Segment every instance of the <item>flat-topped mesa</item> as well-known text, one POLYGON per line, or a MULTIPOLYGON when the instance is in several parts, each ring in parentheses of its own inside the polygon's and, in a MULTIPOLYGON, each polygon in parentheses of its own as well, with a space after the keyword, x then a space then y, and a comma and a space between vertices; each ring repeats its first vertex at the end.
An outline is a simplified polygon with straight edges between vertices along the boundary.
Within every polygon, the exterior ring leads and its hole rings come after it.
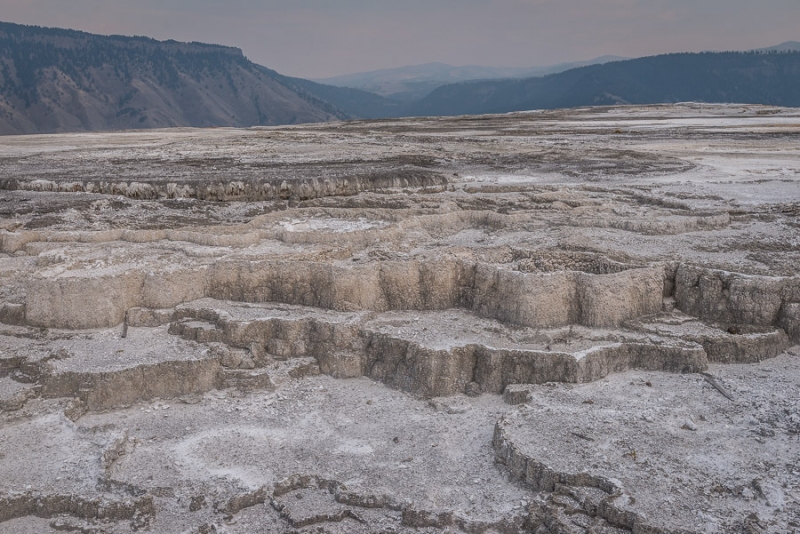
POLYGON ((471 310, 482 316, 531 327, 554 327, 578 324, 594 327, 619 327, 627 320, 660 311, 664 292, 664 269, 660 266, 637 268, 610 274, 592 274, 580 272, 529 273, 514 271, 502 267, 465 261, 444 259, 428 261, 389 261, 360 264, 284 261, 220 261, 212 265, 147 272, 134 268, 97 275, 91 270, 71 271, 32 280, 28 286, 26 320, 32 326, 77 329, 112 327, 121 323, 127 310, 132 307, 167 308, 204 297, 243 302, 278 302, 345 311, 356 310, 433 310, 460 308, 471 310))

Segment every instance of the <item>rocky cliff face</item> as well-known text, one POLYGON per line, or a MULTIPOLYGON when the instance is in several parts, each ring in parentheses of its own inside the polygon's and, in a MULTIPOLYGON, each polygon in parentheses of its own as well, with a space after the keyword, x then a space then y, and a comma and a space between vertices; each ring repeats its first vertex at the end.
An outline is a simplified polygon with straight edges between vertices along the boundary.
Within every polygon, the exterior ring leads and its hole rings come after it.
POLYGON ((272 72, 249 61, 239 49, 198 43, 162 42, 142 37, 101 36, 75 31, 34 27, 0 23, 0 134, 15 134, 190 126, 196 127, 273 125, 325 121, 346 116, 341 111, 312 95, 283 83, 272 72))

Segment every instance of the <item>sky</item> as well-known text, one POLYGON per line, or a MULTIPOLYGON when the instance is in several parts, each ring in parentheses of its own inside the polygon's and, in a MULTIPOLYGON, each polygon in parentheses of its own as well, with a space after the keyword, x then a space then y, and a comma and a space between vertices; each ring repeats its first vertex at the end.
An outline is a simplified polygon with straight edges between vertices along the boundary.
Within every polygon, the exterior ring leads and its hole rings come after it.
POLYGON ((604 55, 635 57, 671 52, 715 50, 743 50, 769 46, 790 40, 800 41, 800 0, 263 0, 0 0, 0 21, 69 28, 104 34, 143 35, 159 39, 208 42, 240 47, 249 59, 288 75, 315 78, 432 62, 467 65, 529 67, 589 59, 604 55))

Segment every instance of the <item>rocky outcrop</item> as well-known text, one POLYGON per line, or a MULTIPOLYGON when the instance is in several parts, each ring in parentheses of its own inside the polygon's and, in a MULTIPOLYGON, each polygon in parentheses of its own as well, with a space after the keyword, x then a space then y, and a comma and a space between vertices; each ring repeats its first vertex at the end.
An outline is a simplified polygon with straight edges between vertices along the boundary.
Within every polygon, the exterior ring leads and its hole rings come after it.
POLYGON ((88 276, 33 279, 28 289, 26 307, 26 319, 29 325, 72 329, 95 328, 115 326, 121 323, 127 309, 141 304, 145 273, 134 271, 105 276, 88 276))
MULTIPOLYGON (((750 325, 783 328, 793 343, 800 343, 800 280, 796 277, 779 277, 749 276, 718 270, 706 269, 682 264, 675 274, 675 299, 677 307, 682 311, 705 321, 731 324, 734 330, 740 329, 735 325, 750 325)), ((730 356, 720 356, 720 361, 730 361, 730 356)))
MULTIPOLYGON (((245 390, 273 388, 277 375, 264 369, 275 362, 290 362, 289 377, 321 372, 340 378, 367 376, 398 389, 426 397, 447 396, 465 392, 502 394, 509 385, 555 382, 585 383, 631 369, 689 373, 706 371, 709 362, 742 363, 772 358, 787 348, 789 340, 783 330, 741 325, 740 330, 728 331, 701 323, 687 316, 657 315, 625 322, 631 330, 598 330, 597 339, 591 339, 592 327, 574 334, 571 329, 552 331, 517 326, 515 336, 524 339, 542 338, 540 344, 505 342, 511 334, 502 320, 486 320, 478 313, 448 310, 427 313, 422 323, 413 312, 335 311, 314 307, 269 303, 248 303, 202 299, 170 309, 130 308, 125 313, 123 334, 135 337, 78 349, 83 352, 28 365, 32 381, 40 383, 44 397, 77 397, 88 410, 97 411, 158 397, 172 397, 229 387, 245 390), (140 361, 123 359, 125 354, 151 331, 162 336, 165 329, 191 345, 169 357, 140 361), (458 333, 443 346, 418 338, 429 321, 444 325, 459 317, 465 322, 458 327, 485 333, 460 341, 458 333), (200 357, 189 356, 201 346, 200 357)), ((304 271, 272 268, 269 272, 245 271, 256 276, 274 276, 283 282, 248 282, 245 287, 284 288, 281 292, 264 297, 334 304, 330 293, 304 292, 302 283, 287 283, 287 279, 320 277, 324 272, 309 264, 304 271)), ((423 297, 420 280, 388 297, 379 291, 371 294, 398 307, 407 298, 416 306, 444 305, 462 293, 444 268, 434 278, 441 281, 439 292, 423 297)), ((574 273, 569 276, 528 275, 529 280, 578 280, 630 274, 623 282, 644 280, 641 293, 631 284, 632 302, 647 303, 647 297, 656 292, 656 268, 601 275, 574 273)), ((376 283, 391 279, 397 272, 376 271, 376 283)), ((448 335, 446 330, 429 334, 435 340, 448 335)), ((547 299, 552 294, 535 292, 531 298, 547 299)), ((5 365, 20 367, 23 361, 18 358, 5 365)), ((501 310, 478 307, 485 315, 501 310)), ((418 264, 410 264, 415 273, 424 272, 418 264)), ((241 298, 261 299, 242 291, 241 298)), ((399 264, 406 278, 409 264, 399 264)), ((508 309, 517 310, 516 304, 505 302, 508 309)), ((582 299, 591 303, 591 290, 582 299)), ((230 269, 238 281, 244 276, 230 269)), ((460 266, 456 263, 441 263, 445 267, 460 266)), ((525 275, 513 273, 517 281, 525 275)))
POLYGON ((26 403, 30 399, 36 396, 40 388, 30 384, 24 384, 10 378, 0 376, 0 412, 4 411, 9 412, 21 409, 26 403))
POLYGON ((405 171, 379 172, 338 177, 333 176, 322 179, 276 179, 257 181, 238 181, 213 183, 190 181, 185 182, 85 181, 63 182, 40 179, 27 181, 7 178, 0 180, 0 190, 69 193, 90 193, 106 195, 119 195, 138 200, 167 199, 194 199, 212 201, 262 201, 288 199, 305 200, 328 197, 355 195, 362 192, 386 192, 405 189, 422 190, 426 192, 440 192, 445 190, 449 182, 444 175, 418 169, 410 169, 405 171))
POLYGON ((135 499, 123 500, 109 500, 101 497, 93 498, 87 498, 72 494, 41 494, 29 492, 18 494, 0 495, 0 522, 8 521, 15 518, 30 516, 49 518, 64 514, 86 519, 91 519, 115 521, 130 521, 134 528, 142 528, 147 526, 154 517, 156 512, 152 495, 135 499))
POLYGON ((203 393, 220 386, 220 368, 218 362, 210 359, 165 362, 148 365, 144 364, 132 366, 128 369, 103 372, 74 371, 70 372, 53 372, 45 377, 42 393, 44 397, 80 397, 90 410, 97 411, 117 407, 128 406, 136 402, 156 398, 169 398, 190 394, 203 393))
POLYGON ((625 343, 602 346, 575 354, 544 351, 520 350, 499 350, 483 346, 471 345, 445 350, 429 349, 407 341, 382 335, 373 335, 367 347, 366 375, 384 382, 391 386, 428 397, 446 396, 465 392, 470 384, 477 384, 482 392, 501 394, 509 384, 539 384, 549 382, 581 383, 597 380, 610 374, 631 369, 642 369, 678 372, 700 372, 707 368, 706 355, 701 346, 664 346, 652 344, 625 343))
POLYGON ((522 452, 506 435, 502 418, 496 426, 493 441, 496 462, 506 468, 510 477, 524 483, 534 491, 552 494, 532 506, 532 512, 528 522, 532 530, 543 527, 545 532, 556 534, 568 534, 581 531, 573 520, 563 521, 562 514, 583 516, 589 520, 600 519, 598 527, 609 527, 633 533, 664 534, 689 534, 689 531, 671 529, 667 531, 653 526, 638 514, 619 508, 615 503, 625 492, 615 481, 585 473, 575 473, 563 472, 553 469, 522 452))
POLYGON ((794 278, 751 276, 685 265, 681 265, 677 271, 675 281, 675 296, 677 307, 682 311, 706 321, 764 326, 771 326, 783 323, 789 326, 794 324, 792 304, 800 300, 800 279, 794 278))
POLYGON ((464 392, 470 384, 476 384, 482 392, 501 394, 508 384, 535 384, 549 382, 589 382, 617 372, 633 369, 661 370, 672 372, 700 372, 707 368, 707 356, 701 345, 689 342, 660 340, 614 343, 598 341, 591 348, 568 352, 555 350, 503 349, 475 343, 460 344, 444 349, 432 347, 399 334, 390 334, 361 321, 374 316, 355 313, 317 313, 307 308, 282 309, 283 317, 268 317, 276 312, 276 307, 246 308, 241 312, 221 310, 233 303, 205 300, 193 305, 179 307, 157 319, 140 308, 131 310, 128 321, 131 326, 154 326, 171 321, 169 332, 188 340, 206 343, 223 343, 232 347, 244 347, 247 352, 237 357, 234 365, 226 362, 227 354, 220 356, 225 367, 239 367, 243 359, 250 361, 248 365, 263 366, 269 361, 313 357, 318 361, 322 372, 339 377, 368 376, 396 388, 429 397, 445 396, 464 392), (235 318, 237 313, 250 314, 248 318, 235 318), (260 308, 264 317, 257 317, 260 308))
POLYGON ((506 534, 519 534, 525 532, 527 513, 520 514, 492 521, 484 521, 469 519, 457 511, 422 509, 409 502, 402 502, 389 495, 360 493, 349 489, 338 481, 326 479, 313 475, 294 475, 276 483, 270 504, 295 528, 323 523, 340 522, 347 517, 363 523, 358 514, 359 509, 368 510, 387 510, 401 513, 401 525, 415 529, 426 528, 446 529, 451 526, 469 534, 481 534, 495 532, 506 534), (315 512, 313 505, 297 506, 298 500, 284 498, 293 493, 299 498, 304 496, 296 491, 311 490, 319 493, 315 512))
POLYGON ((90 271, 37 278, 29 284, 26 320, 30 325, 73 329, 111 327, 121 323, 127 310, 134 307, 165 308, 206 296, 217 299, 259 303, 276 302, 337 310, 434 310, 461 307, 473 310, 482 316, 533 327, 550 327, 578 324, 590 326, 617 327, 626 320, 660 311, 663 290, 663 269, 657 267, 631 270, 605 275, 573 272, 555 273, 522 273, 493 266, 451 260, 387 262, 358 265, 284 261, 242 262, 221 261, 208 268, 147 271, 132 270, 99 276, 90 271))

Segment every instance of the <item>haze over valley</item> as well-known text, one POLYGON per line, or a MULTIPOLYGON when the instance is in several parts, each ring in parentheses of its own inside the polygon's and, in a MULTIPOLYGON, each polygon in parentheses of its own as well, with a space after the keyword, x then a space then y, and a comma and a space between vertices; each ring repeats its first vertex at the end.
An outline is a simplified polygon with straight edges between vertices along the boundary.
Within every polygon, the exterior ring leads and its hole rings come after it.
POLYGON ((718 103, 730 102, 792 106, 800 106, 800 52, 796 43, 786 43, 773 49, 741 53, 674 54, 629 60, 607 56, 588 61, 525 69, 466 67, 432 64, 365 73, 315 81, 286 76, 250 61, 240 49, 210 44, 162 41, 141 37, 103 36, 68 30, 0 23, 0 134, 68 132, 191 126, 263 126, 355 119, 492 113, 589 105, 665 103, 687 101, 718 103))

